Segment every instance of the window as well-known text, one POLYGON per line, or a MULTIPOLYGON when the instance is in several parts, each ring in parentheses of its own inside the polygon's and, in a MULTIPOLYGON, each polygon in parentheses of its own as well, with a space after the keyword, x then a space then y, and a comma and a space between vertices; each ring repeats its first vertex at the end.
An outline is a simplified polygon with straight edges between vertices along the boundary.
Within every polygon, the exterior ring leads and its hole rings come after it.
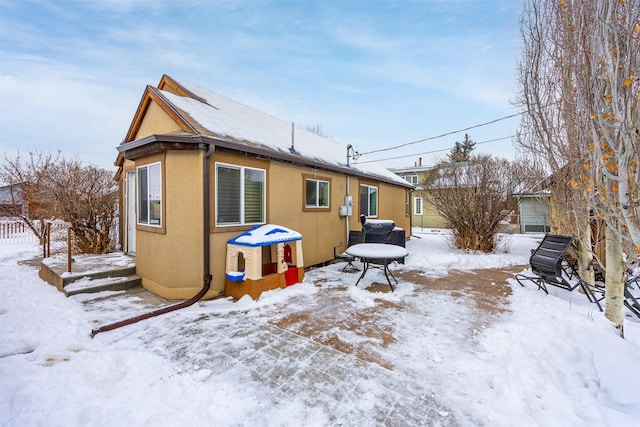
POLYGON ((377 217, 378 213, 378 187, 362 184, 360 187, 360 207, 361 213, 363 213, 368 217, 377 217))
POLYGON ((162 184, 161 163, 155 163, 143 166, 137 168, 138 187, 137 191, 138 205, 138 224, 161 227, 162 223, 161 219, 162 215, 162 184))
POLYGON ((330 181, 306 178, 305 181, 305 206, 308 208, 329 208, 329 182, 330 181))
POLYGON ((234 225, 261 224, 265 223, 266 211, 265 170, 225 164, 216 164, 216 225, 234 225))
POLYGON ((409 192, 405 192, 405 216, 410 216, 411 214, 411 196, 409 192))
POLYGON ((412 175, 405 175, 403 178, 407 181, 412 184, 417 184, 418 182, 418 175, 416 174, 412 175))
POLYGON ((414 207, 413 214, 417 216, 419 216, 423 215, 423 198, 421 197, 414 197, 413 202, 414 200, 414 207))

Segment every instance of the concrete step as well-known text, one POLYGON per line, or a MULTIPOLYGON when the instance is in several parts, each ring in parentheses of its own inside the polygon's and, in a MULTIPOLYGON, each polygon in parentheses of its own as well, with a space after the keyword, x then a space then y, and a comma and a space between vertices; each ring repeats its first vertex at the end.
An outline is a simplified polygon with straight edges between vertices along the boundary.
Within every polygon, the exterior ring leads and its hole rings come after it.
POLYGON ((127 274, 129 275, 111 276, 104 276, 96 277, 84 276, 70 282, 63 287, 63 291, 66 296, 70 296, 85 293, 94 293, 106 291, 119 291, 139 286, 141 286, 142 281, 140 276, 133 274, 127 274))
POLYGON ((71 266, 71 273, 69 269, 68 258, 65 254, 58 254, 42 260, 39 271, 39 277, 54 286, 59 290, 67 295, 88 292, 99 292, 103 290, 121 290, 140 285, 140 278, 135 275, 135 257, 119 252, 115 252, 107 254, 81 254, 73 256, 71 266))
POLYGON ((123 277, 135 275, 135 265, 130 267, 114 267, 93 271, 85 271, 80 274, 68 275, 62 275, 62 282, 64 288, 69 284, 79 280, 83 280, 87 278, 96 280, 99 279, 108 278, 123 277))

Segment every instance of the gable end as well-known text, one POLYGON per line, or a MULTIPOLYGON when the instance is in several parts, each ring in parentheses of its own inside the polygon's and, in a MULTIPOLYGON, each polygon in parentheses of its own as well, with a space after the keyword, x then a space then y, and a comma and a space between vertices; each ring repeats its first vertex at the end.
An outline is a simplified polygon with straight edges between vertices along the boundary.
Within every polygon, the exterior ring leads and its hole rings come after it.
POLYGON ((162 109, 166 113, 186 132, 197 134, 199 133, 196 128, 189 123, 166 99, 159 91, 159 90, 148 85, 146 88, 135 114, 134 118, 132 122, 125 138, 124 143, 127 143, 134 140, 137 133, 152 101, 156 102, 162 109))

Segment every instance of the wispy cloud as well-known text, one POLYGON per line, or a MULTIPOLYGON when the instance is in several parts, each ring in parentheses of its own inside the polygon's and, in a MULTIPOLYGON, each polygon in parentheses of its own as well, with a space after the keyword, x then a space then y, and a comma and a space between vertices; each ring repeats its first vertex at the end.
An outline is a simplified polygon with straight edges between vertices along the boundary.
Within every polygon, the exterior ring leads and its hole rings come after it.
POLYGON ((116 155, 115 148, 122 139, 126 130, 122 125, 128 121, 135 110, 138 101, 129 88, 113 86, 108 82, 97 81, 94 75, 85 73, 75 67, 33 56, 17 56, 3 59, 3 68, 7 67, 17 72, 3 72, 0 76, 0 98, 4 100, 0 117, 0 145, 6 149, 30 150, 45 147, 51 150, 63 150, 67 155, 80 157, 91 163, 98 163, 104 167, 111 166, 116 155))
POLYGON ((182 2, 135 0, 102 0, 87 2, 64 2, 48 1, 12 2, 4 0, 0 17, 0 146, 20 140, 22 144, 64 146, 83 152, 93 147, 107 146, 106 164, 111 164, 116 145, 127 130, 145 84, 156 84, 163 72, 196 83, 285 119, 302 124, 322 124, 328 133, 343 141, 367 141, 372 144, 388 142, 391 137, 403 140, 419 139, 435 123, 446 127, 448 118, 455 114, 474 122, 474 114, 503 114, 514 84, 514 68, 517 51, 517 4, 510 2, 491 3, 468 0, 381 2, 358 1, 296 2, 219 0, 187 0, 182 2), (31 131, 21 135, 17 128, 31 131), (434 119, 425 123, 424 116, 434 119))

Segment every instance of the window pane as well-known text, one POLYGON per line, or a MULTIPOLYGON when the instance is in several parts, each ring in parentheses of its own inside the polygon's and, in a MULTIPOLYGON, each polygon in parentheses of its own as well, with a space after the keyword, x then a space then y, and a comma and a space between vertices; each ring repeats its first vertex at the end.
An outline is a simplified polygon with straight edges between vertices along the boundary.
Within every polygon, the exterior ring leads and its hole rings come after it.
POLYGON ((422 215, 422 213, 423 199, 420 197, 415 197, 414 200, 414 214, 417 215, 422 215))
POLYGON ((148 223, 148 204, 149 200, 148 193, 148 176, 147 167, 142 167, 138 169, 138 223, 148 223))
POLYGON ((407 191, 407 193, 405 193, 405 215, 407 216, 411 215, 411 202, 410 195, 407 191))
POLYGON ((317 202, 317 181, 309 179, 307 179, 305 187, 306 189, 306 194, 305 198, 306 202, 305 202, 307 207, 315 207, 317 202))
POLYGON ((360 187, 360 204, 359 202, 361 212, 359 213, 369 216, 369 210, 368 212, 369 204, 369 190, 368 186, 362 185, 360 187))
POLYGON ((216 224, 224 225, 251 224, 264 223, 266 219, 266 174, 264 170, 241 167, 225 166, 216 164, 216 224))
POLYGON ((264 186, 265 182, 264 175, 264 171, 252 169, 245 169, 244 182, 244 223, 261 223, 265 221, 264 204, 264 186))
POLYGON ((240 169, 231 168, 219 166, 217 169, 217 178, 216 182, 217 188, 217 204, 216 209, 217 219, 217 223, 227 224, 232 223, 240 223, 240 202, 241 198, 240 185, 240 169))
POLYGON ((370 196, 369 211, 369 215, 372 216, 377 216, 378 194, 377 188, 373 187, 370 187, 370 196))
POLYGON ((329 205, 329 183, 325 181, 319 181, 318 184, 318 206, 321 207, 328 207, 329 205))
POLYGON ((153 225, 161 225, 161 210, 162 190, 161 171, 161 167, 159 163, 155 164, 149 165, 148 170, 149 206, 149 223, 153 225))

